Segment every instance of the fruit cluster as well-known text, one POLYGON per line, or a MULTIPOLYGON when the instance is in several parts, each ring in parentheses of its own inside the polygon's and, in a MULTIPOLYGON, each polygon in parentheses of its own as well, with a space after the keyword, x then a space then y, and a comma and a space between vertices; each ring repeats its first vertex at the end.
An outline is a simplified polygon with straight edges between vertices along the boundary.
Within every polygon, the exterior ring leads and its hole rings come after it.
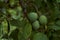
POLYGON ((38 14, 35 12, 30 12, 28 15, 28 17, 32 23, 32 25, 35 30, 39 29, 41 24, 44 25, 48 24, 47 23, 47 17, 45 15, 41 15, 38 19, 38 14))

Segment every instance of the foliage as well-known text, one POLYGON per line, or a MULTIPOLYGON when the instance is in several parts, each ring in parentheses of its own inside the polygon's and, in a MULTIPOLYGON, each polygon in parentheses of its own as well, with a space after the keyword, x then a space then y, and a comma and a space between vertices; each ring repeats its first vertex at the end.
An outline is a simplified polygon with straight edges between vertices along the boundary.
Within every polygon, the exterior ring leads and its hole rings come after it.
POLYGON ((0 40, 60 40, 60 0, 0 0, 0 40))

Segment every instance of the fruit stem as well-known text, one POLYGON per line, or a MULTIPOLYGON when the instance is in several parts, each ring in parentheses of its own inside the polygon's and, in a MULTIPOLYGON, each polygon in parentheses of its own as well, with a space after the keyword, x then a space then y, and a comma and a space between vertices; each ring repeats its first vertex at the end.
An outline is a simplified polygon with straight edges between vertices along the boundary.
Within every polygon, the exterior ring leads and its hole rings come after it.
POLYGON ((47 30, 47 25, 45 25, 45 30, 47 30))

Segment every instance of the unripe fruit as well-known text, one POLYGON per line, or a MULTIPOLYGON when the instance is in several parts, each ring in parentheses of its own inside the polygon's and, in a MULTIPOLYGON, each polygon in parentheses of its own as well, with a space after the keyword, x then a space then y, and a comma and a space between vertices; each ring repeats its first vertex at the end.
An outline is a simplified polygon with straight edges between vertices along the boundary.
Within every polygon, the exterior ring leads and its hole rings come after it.
POLYGON ((28 19, 29 17, 30 21, 34 21, 37 20, 38 16, 37 13, 33 12, 31 12, 28 14, 28 19))
POLYGON ((36 21, 32 23, 33 27, 35 30, 39 29, 40 25, 38 21, 36 21))
POLYGON ((39 18, 40 23, 45 25, 46 23, 47 25, 47 17, 43 15, 42 14, 39 18))

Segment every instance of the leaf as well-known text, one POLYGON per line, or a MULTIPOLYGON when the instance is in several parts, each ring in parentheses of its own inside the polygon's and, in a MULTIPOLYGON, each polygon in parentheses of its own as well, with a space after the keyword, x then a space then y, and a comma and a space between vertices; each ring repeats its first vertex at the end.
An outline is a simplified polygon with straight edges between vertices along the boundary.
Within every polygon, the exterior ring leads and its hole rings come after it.
POLYGON ((10 25, 10 31, 8 35, 9 35, 16 29, 18 28, 15 26, 10 25))
POLYGON ((12 18, 14 19, 18 19, 21 18, 22 11, 21 13, 21 11, 19 12, 18 13, 17 9, 7 9, 8 13, 10 13, 12 18))
POLYGON ((18 35, 19 29, 17 27, 14 31, 13 29, 8 35, 10 39, 11 38, 15 40, 18 40, 18 35))
POLYGON ((3 34, 7 33, 8 28, 7 30, 8 25, 6 20, 5 19, 2 23, 2 28, 3 26, 2 31, 3 29, 3 34))
POLYGON ((47 36, 45 34, 41 33, 37 33, 33 35, 33 40, 48 40, 47 36))
POLYGON ((26 40, 29 36, 30 36, 32 31, 32 27, 31 24, 27 24, 24 29, 23 31, 23 35, 26 40))
POLYGON ((13 26, 20 27, 24 27, 26 24, 28 22, 22 19, 23 20, 16 20, 14 19, 10 21, 10 24, 13 26))
POLYGON ((18 37, 19 35, 19 40, 26 40, 30 37, 32 29, 31 23, 30 25, 29 23, 27 24, 26 25, 23 29, 22 27, 22 30, 20 30, 19 34, 18 37))
POLYGON ((56 30, 60 30, 60 26, 54 25, 48 26, 50 28, 48 29, 56 30))
POLYGON ((18 27, 10 25, 10 31, 12 31, 16 29, 18 27))

